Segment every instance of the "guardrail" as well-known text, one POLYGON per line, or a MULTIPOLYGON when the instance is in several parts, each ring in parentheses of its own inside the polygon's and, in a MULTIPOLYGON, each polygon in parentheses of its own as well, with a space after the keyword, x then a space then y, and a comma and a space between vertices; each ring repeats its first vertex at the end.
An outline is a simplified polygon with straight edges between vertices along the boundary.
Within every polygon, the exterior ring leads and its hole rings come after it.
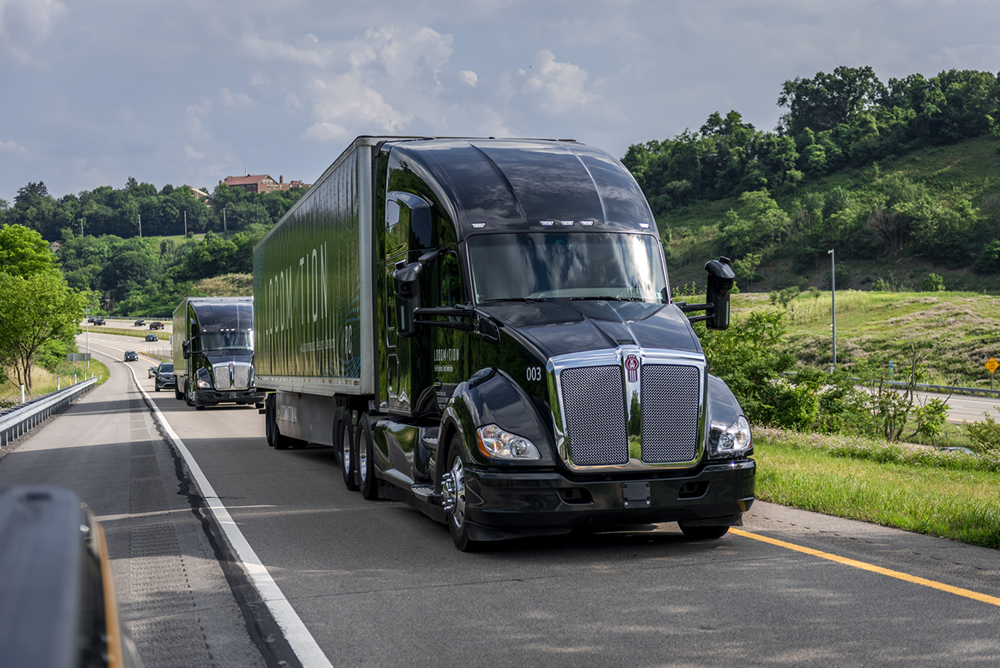
MULTIPOLYGON (((983 388, 974 388, 917 383, 912 385, 915 389, 946 394, 958 394, 980 396, 1000 397, 1000 390, 987 389, 983 388)), ((884 384, 894 387, 907 387, 908 383, 904 381, 884 381, 884 384)))
POLYGON ((93 387, 98 379, 92 378, 71 386, 63 390, 48 394, 9 411, 0 416, 0 448, 5 446, 39 425, 53 415, 62 411, 75 399, 93 387))

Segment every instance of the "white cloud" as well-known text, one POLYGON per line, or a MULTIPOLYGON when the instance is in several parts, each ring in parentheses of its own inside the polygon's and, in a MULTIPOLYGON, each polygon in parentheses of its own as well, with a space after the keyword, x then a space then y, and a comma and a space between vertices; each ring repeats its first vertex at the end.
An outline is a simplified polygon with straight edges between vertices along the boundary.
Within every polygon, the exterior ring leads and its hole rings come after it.
POLYGON ((187 160, 200 160, 204 158, 205 154, 197 151, 189 145, 184 146, 184 158, 187 160))
POLYGON ((244 93, 232 93, 226 86, 219 92, 222 99, 223 105, 229 108, 243 108, 253 106, 253 101, 250 96, 244 93))
POLYGON ((203 98, 199 104, 189 105, 186 110, 186 117, 185 128, 189 136, 195 140, 202 141, 210 139, 210 135, 204 126, 202 120, 210 111, 212 107, 211 101, 207 98, 203 98))
POLYGON ((54 23, 66 10, 65 6, 57 0, 0 0, 0 47, 4 47, 20 64, 31 64, 35 59, 32 52, 49 37, 54 23))
POLYGON ((255 86, 265 86, 271 84, 271 80, 269 76, 265 73, 261 71, 257 71, 250 77, 249 81, 250 85, 255 86))
POLYGON ((584 89, 589 76, 586 71, 575 65, 557 62, 554 54, 545 48, 537 53, 531 70, 525 74, 528 78, 521 89, 534 99, 536 108, 544 113, 555 114, 563 113, 596 100, 600 97, 584 89))
POLYGON ((0 141, 0 153, 6 153, 14 155, 25 154, 27 152, 25 148, 15 142, 11 141, 10 142, 0 141))
POLYGON ((319 140, 325 140, 342 138, 345 131, 344 122, 354 126, 367 127, 376 132, 397 133, 409 121, 408 117, 392 107, 377 90, 370 86, 356 72, 337 77, 330 84, 322 80, 315 80, 314 87, 316 101, 313 106, 313 114, 317 121, 306 133, 307 137, 319 140))
POLYGON ((468 70, 461 70, 458 75, 459 81, 473 87, 475 87, 478 81, 478 77, 476 73, 472 71, 468 70))

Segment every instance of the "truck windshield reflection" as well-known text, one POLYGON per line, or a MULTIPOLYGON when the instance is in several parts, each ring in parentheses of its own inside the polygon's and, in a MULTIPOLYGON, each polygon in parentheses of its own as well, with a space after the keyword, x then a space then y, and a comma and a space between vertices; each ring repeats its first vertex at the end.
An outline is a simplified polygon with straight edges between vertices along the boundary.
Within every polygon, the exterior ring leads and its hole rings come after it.
POLYGON ((222 332, 209 332, 201 334, 202 344, 202 350, 253 350, 253 331, 242 330, 244 331, 222 332))
POLYGON ((666 280, 656 238, 647 234, 601 233, 597 232, 560 234, 550 232, 544 233, 480 235, 469 238, 468 245, 476 302, 558 299, 598 299, 638 301, 660 303, 665 302, 666 280))

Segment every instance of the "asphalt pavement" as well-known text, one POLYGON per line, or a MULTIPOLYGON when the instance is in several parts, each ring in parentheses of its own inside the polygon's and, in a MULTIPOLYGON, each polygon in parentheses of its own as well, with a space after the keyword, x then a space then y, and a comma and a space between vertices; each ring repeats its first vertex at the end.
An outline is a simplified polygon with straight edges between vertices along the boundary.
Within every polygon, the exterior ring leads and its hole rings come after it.
POLYGON ((113 378, 0 460, 0 486, 22 481, 51 482, 76 489, 105 524, 126 621, 148 666, 296 664, 288 652, 308 639, 322 656, 299 655, 303 665, 370 666, 831 666, 1000 666, 1000 561, 997 551, 757 502, 745 517, 745 526, 716 541, 688 541, 672 523, 634 527, 628 530, 506 542, 472 555, 454 550, 447 529, 398 502, 365 500, 344 488, 333 451, 327 448, 275 451, 264 443, 263 418, 253 408, 224 406, 196 412, 168 392, 152 393, 144 359, 132 364, 147 400, 134 385, 116 348, 107 348, 113 378), (236 564, 229 530, 234 528, 252 550, 255 563, 236 564), (258 566, 276 587, 262 596, 251 578, 258 566), (200 488, 185 457, 194 462, 212 493, 200 488), (223 520, 205 510, 213 502, 224 507, 223 520), (285 605, 293 611, 296 622, 271 609, 285 605))

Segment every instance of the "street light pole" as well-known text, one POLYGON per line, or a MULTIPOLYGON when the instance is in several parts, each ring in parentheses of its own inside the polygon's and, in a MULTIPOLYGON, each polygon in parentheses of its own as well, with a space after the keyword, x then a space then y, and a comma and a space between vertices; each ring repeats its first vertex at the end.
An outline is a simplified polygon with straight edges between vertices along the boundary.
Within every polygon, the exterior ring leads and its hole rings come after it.
POLYGON ((225 206, 224 207, 223 213, 224 221, 224 239, 227 234, 226 217, 226 210, 228 205, 227 205, 225 206))
POLYGON ((836 316, 835 293, 835 254, 834 249, 830 249, 828 253, 831 257, 831 284, 832 306, 832 356, 833 368, 835 368, 837 363, 836 342, 836 316))

